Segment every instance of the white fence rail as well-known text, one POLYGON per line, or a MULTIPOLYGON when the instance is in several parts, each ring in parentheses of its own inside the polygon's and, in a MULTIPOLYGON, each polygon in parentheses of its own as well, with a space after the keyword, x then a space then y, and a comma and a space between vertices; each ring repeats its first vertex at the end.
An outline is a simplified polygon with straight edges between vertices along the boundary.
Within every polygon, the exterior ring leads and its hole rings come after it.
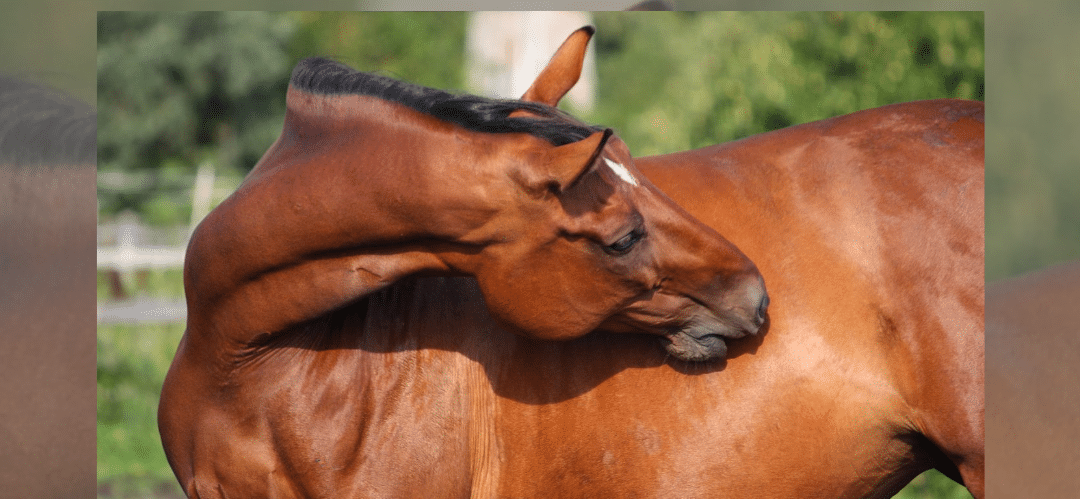
MULTIPOLYGON (((209 210, 215 191, 215 171, 211 163, 205 162, 199 166, 194 179, 192 191, 192 214, 190 225, 168 229, 157 229, 144 226, 133 215, 121 216, 118 223, 98 225, 97 269, 108 274, 114 300, 99 302, 97 313, 97 324, 183 322, 186 318, 186 304, 181 300, 126 299, 125 276, 150 270, 162 270, 182 268, 186 251, 187 241, 191 230, 209 210)), ((99 183, 108 188, 122 189, 126 186, 139 183, 139 179, 123 174, 102 174, 99 183)))
POLYGON ((113 288, 112 293, 118 301, 105 301, 98 304, 97 323, 102 324, 182 322, 186 317, 186 307, 182 300, 140 299, 126 299, 125 278, 143 271, 182 268, 186 249, 187 227, 178 227, 170 229, 154 229, 142 225, 130 218, 116 224, 105 224, 99 227, 99 242, 113 242, 111 246, 99 246, 97 250, 97 269, 107 274, 113 288))
POLYGON ((181 301, 143 300, 107 303, 98 305, 97 324, 140 323, 170 323, 181 322, 186 319, 186 304, 181 301))

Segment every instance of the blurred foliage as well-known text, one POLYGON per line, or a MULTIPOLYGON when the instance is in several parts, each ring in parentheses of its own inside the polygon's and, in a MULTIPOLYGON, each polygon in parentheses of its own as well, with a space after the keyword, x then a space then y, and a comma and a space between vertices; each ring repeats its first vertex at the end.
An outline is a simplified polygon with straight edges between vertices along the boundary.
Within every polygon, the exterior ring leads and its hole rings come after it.
POLYGON ((210 160, 222 175, 241 175, 251 168, 280 133, 289 73, 299 59, 313 55, 332 56, 347 63, 442 88, 461 88, 465 13, 388 13, 377 15, 351 12, 305 13, 236 12, 102 12, 98 18, 98 83, 101 112, 99 128, 99 169, 104 172, 149 173, 140 184, 123 189, 99 188, 100 211, 106 218, 126 209, 139 213, 150 223, 177 223, 190 215, 190 204, 172 202, 176 191, 170 187, 179 172, 190 175, 201 161, 210 160), (416 43, 425 37, 433 37, 446 43, 416 43))
MULTIPOLYGON (((601 13, 596 16, 600 105, 586 120, 614 127, 638 156, 704 146, 790 125, 897 102, 938 97, 983 98, 983 15, 977 12, 681 13, 601 13)), ((103 171, 159 171, 164 164, 190 170, 208 156, 223 170, 243 173, 253 165, 279 134, 289 73, 296 61, 310 55, 331 56, 362 70, 378 72, 420 84, 454 91, 465 88, 463 56, 465 13, 266 12, 112 12, 99 15, 99 102, 101 109, 99 164, 103 171)), ((122 192, 101 191, 101 211, 106 217, 122 209, 146 212, 159 185, 153 176, 143 187, 122 192)))
MULTIPOLYGON (((155 324, 99 324, 97 339, 97 388, 98 463, 99 497, 115 499, 156 498, 184 498, 183 494, 167 462, 157 429, 156 411, 162 384, 186 325, 180 322, 155 324)), ((184 299, 181 269, 163 270, 146 270, 123 274, 124 289, 135 297, 141 299, 153 298, 174 301, 184 299)), ((98 271, 97 293, 99 304, 116 299, 110 272, 98 271)))
POLYGON ((93 104, 95 100, 94 76, 96 68, 94 60, 95 51, 93 17, 94 0, 48 0, 22 1, 3 0, 0 6, 0 72, 27 80, 44 83, 50 86, 70 93, 82 101, 93 104))
POLYGON ((993 32, 989 38, 988 65, 996 68, 993 89, 987 100, 989 110, 987 126, 986 248, 987 254, 986 275, 988 280, 999 279, 1067 260, 1080 259, 1080 148, 1076 146, 1080 131, 1080 92, 1077 85, 1080 72, 1080 42, 1075 31, 1080 24, 1080 5, 1075 2, 1040 2, 1036 9, 1025 4, 1007 3, 995 4, 993 32))
POLYGON ((305 12, 295 14, 299 26, 297 34, 292 40, 289 55, 293 63, 310 56, 329 57, 346 63, 359 70, 376 71, 384 75, 422 85, 452 91, 464 88, 464 53, 466 12, 433 13, 417 12, 390 12, 375 14, 363 12, 305 12), (423 40, 436 40, 428 44, 423 40))
MULTIPOLYGON (((257 12, 103 12, 98 16, 99 166, 100 171, 159 171, 163 165, 177 166, 191 173, 199 162, 209 158, 226 171, 241 164, 253 164, 280 132, 280 118, 284 109, 285 76, 290 69, 285 49, 295 30, 295 23, 287 16, 257 12)), ((154 175, 141 188, 100 195, 102 213, 114 213, 124 208, 141 212, 160 188, 154 175)))
POLYGON ((783 127, 898 102, 944 97, 982 100, 984 82, 982 12, 754 12, 680 13, 597 14, 597 44, 601 99, 596 119, 615 128, 637 156, 701 147, 783 127))
POLYGON ((184 330, 184 323, 168 324, 119 324, 99 327, 97 340, 98 363, 97 376, 98 451, 99 497, 120 498, 182 498, 183 494, 167 462, 157 431, 157 406, 163 380, 184 330))

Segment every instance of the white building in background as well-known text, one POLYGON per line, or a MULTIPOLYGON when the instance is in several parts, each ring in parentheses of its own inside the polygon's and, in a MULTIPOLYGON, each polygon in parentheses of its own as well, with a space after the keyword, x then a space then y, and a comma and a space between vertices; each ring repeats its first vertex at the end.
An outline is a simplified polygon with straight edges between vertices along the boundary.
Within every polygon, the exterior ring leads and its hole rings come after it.
MULTIPOLYGON (((584 12, 545 12, 474 12, 470 14, 466 34, 467 83, 471 91, 484 96, 499 98, 520 98, 568 36, 577 29, 592 23, 591 14, 584 12)), ((596 83, 595 51, 591 42, 585 58, 581 77, 576 86, 568 93, 563 102, 569 101, 577 111, 588 112, 594 107, 596 83)))

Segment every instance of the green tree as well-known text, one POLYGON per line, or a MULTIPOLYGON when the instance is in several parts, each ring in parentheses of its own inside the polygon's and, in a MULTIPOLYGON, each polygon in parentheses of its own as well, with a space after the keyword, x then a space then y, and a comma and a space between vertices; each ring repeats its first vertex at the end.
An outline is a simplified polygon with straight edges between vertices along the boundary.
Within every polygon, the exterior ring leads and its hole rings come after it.
POLYGON ((615 127, 637 156, 696 148, 788 126, 898 102, 947 97, 982 100, 983 92, 983 18, 980 12, 722 12, 676 13, 604 13, 597 16, 600 105, 593 119, 615 127))
POLYGON ((102 171, 149 172, 149 182, 140 188, 102 196, 103 212, 140 208, 154 196, 170 173, 191 171, 197 163, 209 157, 225 169, 240 164, 253 164, 280 132, 280 123, 274 120, 284 112, 285 79, 291 66, 285 49, 296 28, 290 16, 255 12, 102 12, 98 20, 99 149, 99 167, 102 171))
POLYGON ((289 52, 293 60, 316 55, 333 58, 362 71, 375 71, 396 78, 431 87, 454 91, 464 88, 464 53, 466 12, 393 12, 377 13, 355 12, 297 12, 299 28, 291 43, 289 52))
POLYGON ((376 70, 423 84, 443 88, 461 88, 465 13, 251 12, 101 12, 98 23, 99 155, 99 166, 106 180, 109 172, 126 172, 141 183, 111 188, 111 182, 100 182, 101 212, 106 216, 124 210, 135 210, 151 223, 178 224, 187 220, 191 209, 182 192, 191 184, 190 176, 198 164, 209 159, 220 171, 241 175, 251 168, 280 133, 289 73, 300 58, 317 55, 334 57, 361 69, 376 70))

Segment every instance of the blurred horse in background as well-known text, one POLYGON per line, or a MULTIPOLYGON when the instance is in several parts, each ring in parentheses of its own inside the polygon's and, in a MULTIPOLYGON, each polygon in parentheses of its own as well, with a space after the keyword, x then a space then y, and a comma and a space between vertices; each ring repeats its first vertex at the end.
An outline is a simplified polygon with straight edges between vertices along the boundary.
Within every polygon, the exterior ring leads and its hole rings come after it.
POLYGON ((1009 498, 1035 497, 1048 498, 1072 498, 1080 488, 1080 448, 1077 444, 1080 440, 1080 360, 1080 261, 1072 261, 987 285, 987 411, 986 424, 988 459, 987 489, 994 497, 1009 498))
POLYGON ((50 88, 0 75, 0 497, 54 498, 93 497, 96 493, 96 412, 95 267, 96 225, 96 114, 91 107, 50 88))

